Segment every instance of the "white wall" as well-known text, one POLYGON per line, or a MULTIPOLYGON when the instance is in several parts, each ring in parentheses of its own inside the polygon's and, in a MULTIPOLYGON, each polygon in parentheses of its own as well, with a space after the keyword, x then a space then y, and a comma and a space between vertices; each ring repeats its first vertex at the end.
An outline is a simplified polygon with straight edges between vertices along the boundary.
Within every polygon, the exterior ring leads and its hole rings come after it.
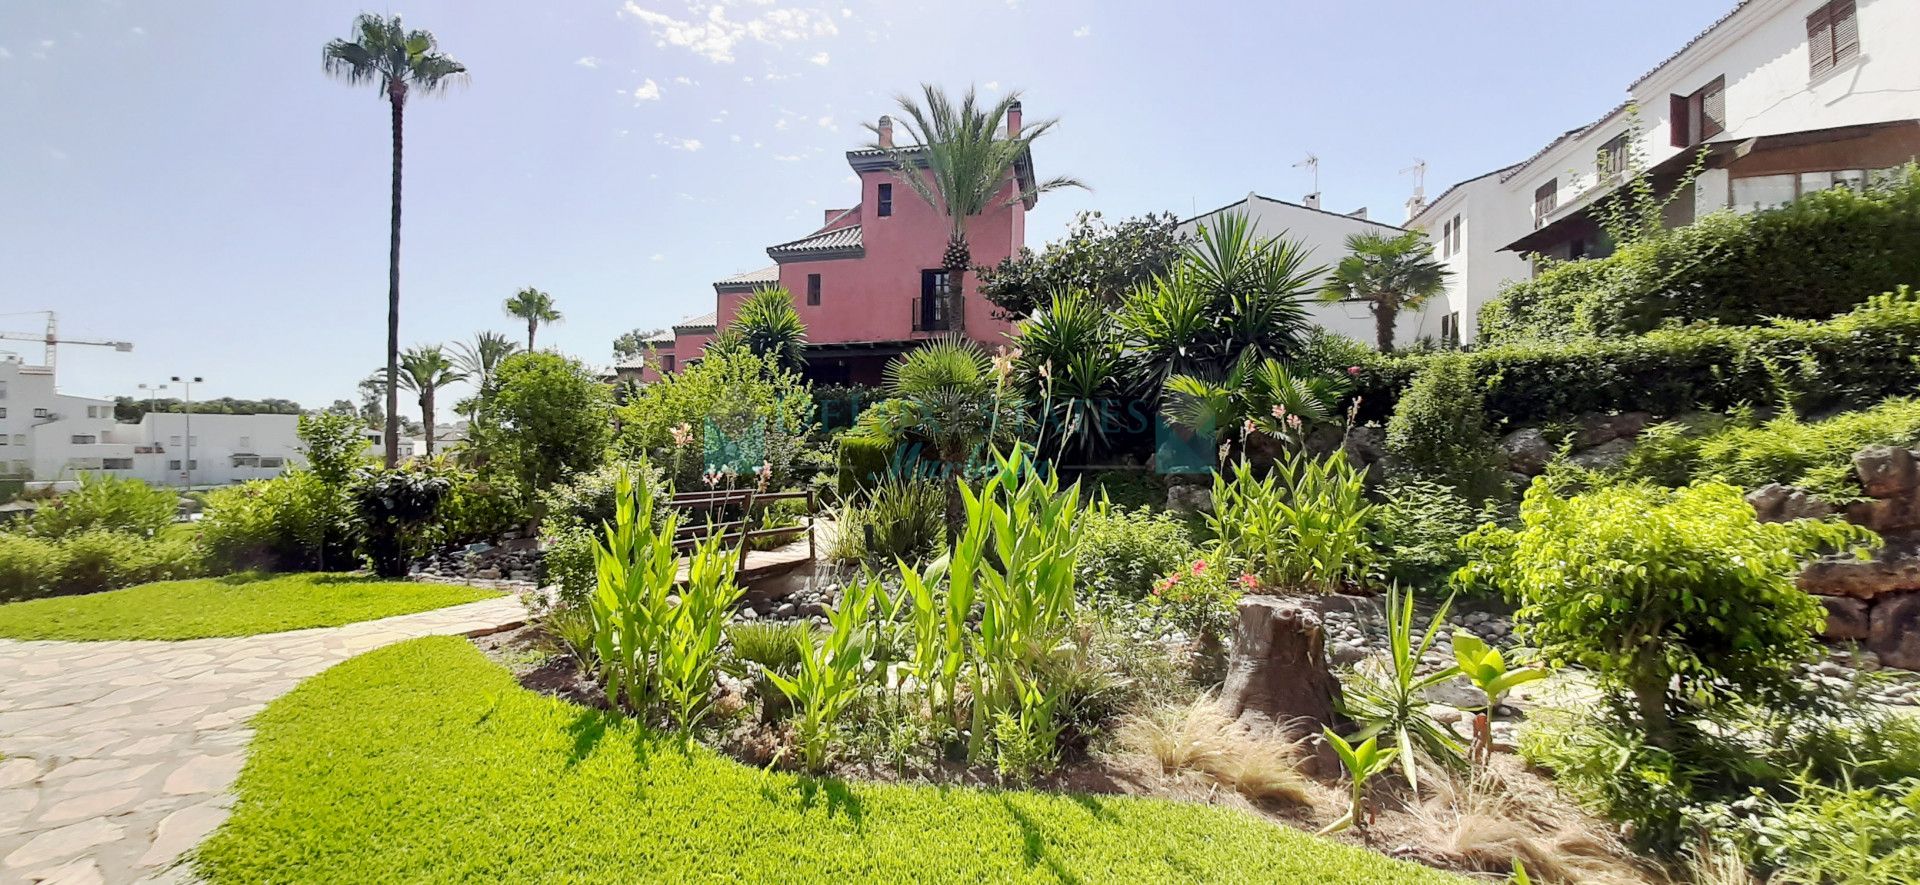
MULTIPOLYGON (((1310 249, 1309 264, 1332 266, 1347 254, 1345 240, 1349 235, 1370 232, 1394 234, 1402 230, 1392 225, 1314 209, 1251 194, 1247 200, 1180 224, 1180 233, 1198 237, 1198 227, 1212 221, 1218 213, 1235 212, 1246 215, 1256 234, 1265 237, 1282 236, 1302 243, 1310 249)), ((1322 303, 1315 301, 1308 306, 1309 316, 1316 325, 1372 345, 1376 339, 1373 316, 1364 303, 1322 303)), ((1402 311, 1396 322, 1395 346, 1410 345, 1423 337, 1440 338, 1440 319, 1447 311, 1440 298, 1433 300, 1421 311, 1402 311)))
POLYGON ((1473 345, 1478 339, 1477 317, 1480 307, 1498 294, 1507 281, 1526 279, 1530 274, 1529 264, 1515 253, 1498 250, 1525 232, 1508 213, 1503 198, 1505 190, 1496 172, 1457 185, 1417 216, 1409 225, 1424 231, 1436 246, 1436 257, 1444 255, 1439 243, 1447 223, 1457 218, 1462 230, 1459 250, 1439 258, 1449 272, 1444 311, 1458 311, 1461 320, 1460 343, 1473 345))

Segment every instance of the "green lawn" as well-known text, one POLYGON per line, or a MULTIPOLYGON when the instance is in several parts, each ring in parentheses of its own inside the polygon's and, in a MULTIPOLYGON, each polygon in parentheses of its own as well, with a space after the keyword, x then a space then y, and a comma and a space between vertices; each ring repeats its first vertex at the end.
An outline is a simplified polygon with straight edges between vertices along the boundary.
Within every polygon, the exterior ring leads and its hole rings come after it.
POLYGON ((496 592, 463 586, 378 580, 341 574, 315 574, 249 575, 154 583, 94 594, 58 597, 0 605, 0 638, 51 640, 185 639, 249 635, 305 628, 331 626, 429 610, 496 596, 496 592))
POLYGON ((303 684, 261 713, 234 815, 198 852, 199 871, 214 882, 520 881, 567 882, 1088 882, 1441 883, 1462 879, 1313 837, 1228 809, 1136 799, 904 786, 850 785, 749 768, 699 747, 647 736, 627 720, 528 692, 461 638, 425 638, 394 645, 345 662, 303 684))

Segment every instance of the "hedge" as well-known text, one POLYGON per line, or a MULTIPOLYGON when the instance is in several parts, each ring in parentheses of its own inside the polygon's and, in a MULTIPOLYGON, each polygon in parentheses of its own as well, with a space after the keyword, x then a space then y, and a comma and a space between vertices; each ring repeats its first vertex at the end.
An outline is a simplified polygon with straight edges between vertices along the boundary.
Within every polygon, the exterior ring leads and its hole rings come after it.
MULTIPOLYGON (((1532 341, 1495 346, 1463 353, 1475 382, 1481 385, 1490 424, 1535 424, 1595 413, 1643 411, 1663 417, 1694 409, 1723 411, 1744 403, 1760 406, 1778 405, 1785 394, 1803 414, 1870 406, 1890 396, 1909 394, 1920 384, 1920 296, 1904 286, 1829 321, 1783 320, 1767 326, 1741 327, 1699 325, 1629 338, 1555 342, 1532 341)), ((1368 356, 1355 380, 1362 420, 1385 421, 1414 374, 1435 357, 1430 354, 1368 356)))
POLYGON ((871 487, 889 472, 895 449, 890 444, 853 433, 844 433, 837 439, 836 486, 841 496, 849 496, 871 487))
POLYGON ((1707 321, 1729 325, 1757 324, 1769 318, 1826 319, 1855 307, 1864 294, 1888 291, 1900 285, 1920 285, 1920 177, 1910 168, 1862 194, 1843 188, 1817 192, 1780 208, 1747 215, 1719 212, 1655 238, 1628 245, 1606 258, 1560 264, 1530 280, 1513 283, 1481 309, 1478 326, 1483 341, 1496 344, 1535 338, 1553 340, 1642 334, 1666 325, 1707 321))

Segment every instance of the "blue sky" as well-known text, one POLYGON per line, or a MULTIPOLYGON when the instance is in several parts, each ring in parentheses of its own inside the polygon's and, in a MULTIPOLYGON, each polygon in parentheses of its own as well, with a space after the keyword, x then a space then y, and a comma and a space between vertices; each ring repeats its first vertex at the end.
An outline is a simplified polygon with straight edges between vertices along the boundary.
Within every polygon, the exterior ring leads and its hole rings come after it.
MULTIPOLYGON (((1317 153, 1326 208, 1399 221, 1412 180, 1398 171, 1425 158, 1428 194, 1523 157, 1618 103, 1627 85, 1728 9, 1732 1, 1616 0, 1601 14, 1590 4, 1523 2, 1169 2, 1018 0, 925 3, 639 0, 409 2, 387 8, 352 2, 6 0, 0 16, 0 312, 57 309, 64 335, 134 340, 134 353, 63 347, 61 387, 72 394, 117 395, 177 373, 208 377, 195 396, 288 397, 314 408, 343 397, 383 358, 389 149, 386 107, 372 91, 323 77, 319 50, 361 11, 400 12, 472 69, 470 84, 409 105, 402 291, 403 344, 462 339, 483 328, 523 335, 499 302, 526 284, 551 291, 567 318, 540 340, 604 365, 614 334, 711 309, 711 280, 766 264, 764 246, 808 233, 824 209, 847 205, 856 195, 841 152, 867 140, 860 124, 890 110, 892 95, 922 82, 1024 92, 1028 116, 1063 120, 1035 151, 1041 174, 1075 174, 1094 190, 1045 196, 1029 220, 1029 245, 1038 248, 1084 208, 1118 217, 1151 210, 1206 211, 1256 191, 1296 199, 1311 188, 1300 158, 1317 153)), ((0 330, 33 331, 40 318, 0 315, 0 330)), ((0 342, 37 362, 37 344, 0 342)))

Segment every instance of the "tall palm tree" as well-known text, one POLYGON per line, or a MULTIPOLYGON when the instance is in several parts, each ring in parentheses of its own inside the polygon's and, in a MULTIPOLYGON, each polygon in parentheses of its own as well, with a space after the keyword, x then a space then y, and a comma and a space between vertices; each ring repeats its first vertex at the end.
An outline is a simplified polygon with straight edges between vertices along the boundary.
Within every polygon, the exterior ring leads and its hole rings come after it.
POLYGON ((527 351, 533 351, 537 327, 542 324, 550 325, 562 321, 563 316, 554 306, 552 295, 528 286, 504 302, 504 309, 508 315, 525 320, 528 332, 527 351))
MULTIPOLYGON (((449 56, 438 51, 434 36, 426 30, 405 31, 399 16, 384 17, 364 12, 355 19, 352 38, 331 40, 323 47, 323 68, 326 73, 353 85, 370 84, 378 88, 390 104, 392 143, 387 359, 386 371, 389 378, 398 374, 399 338, 399 264, 401 221, 403 121, 406 99, 413 90, 429 96, 466 77, 466 67, 449 56)), ((397 463, 399 426, 397 391, 387 385, 385 464, 390 468, 397 463)))
POLYGON ((456 344, 455 365, 467 378, 484 391, 490 385, 501 362, 519 350, 519 345, 500 333, 491 331, 483 331, 475 334, 473 341, 456 344))
POLYGON ((796 311, 791 293, 783 287, 759 288, 743 302, 730 326, 738 335, 738 342, 760 357, 771 357, 774 363, 783 370, 797 371, 805 365, 806 328, 796 311))
POLYGON ((430 458, 434 453, 435 433, 435 400, 438 389, 468 378, 445 353, 442 346, 437 344, 411 347, 400 358, 399 385, 417 394, 426 440, 426 456, 430 458))
POLYGON ((1008 113, 1019 108, 1019 92, 1011 93, 989 108, 980 107, 970 86, 957 107, 945 93, 931 84, 923 84, 925 107, 903 93, 896 100, 905 118, 900 122, 918 144, 898 147, 883 142, 878 126, 867 125, 877 138, 868 148, 885 152, 895 165, 895 175, 935 210, 946 215, 951 225, 950 238, 941 262, 947 273, 948 313, 952 330, 964 330, 963 278, 972 261, 966 226, 972 217, 1055 189, 1086 186, 1074 178, 1062 176, 1024 186, 1016 176, 1016 165, 1030 156, 1030 145, 1058 122, 1052 119, 1032 122, 1010 136, 1002 132, 1008 113))
POLYGON ((1370 233, 1350 235, 1345 242, 1350 254, 1338 263, 1322 290, 1321 299, 1328 302, 1354 299, 1366 301, 1375 319, 1377 348, 1383 352, 1391 352, 1399 310, 1418 310, 1430 298, 1443 292, 1450 272, 1433 257, 1432 247, 1420 231, 1407 231, 1397 235, 1370 233))

